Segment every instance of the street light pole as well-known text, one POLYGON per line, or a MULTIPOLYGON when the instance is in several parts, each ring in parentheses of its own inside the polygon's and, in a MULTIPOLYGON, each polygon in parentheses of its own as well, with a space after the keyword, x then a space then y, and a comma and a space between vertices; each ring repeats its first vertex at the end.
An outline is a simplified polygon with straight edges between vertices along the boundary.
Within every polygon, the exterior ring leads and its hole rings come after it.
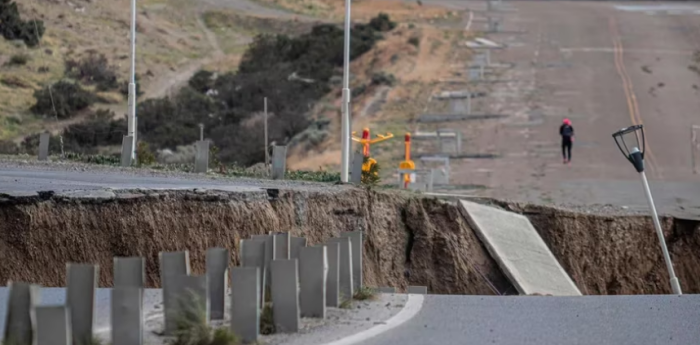
POLYGON ((344 45, 344 70, 343 81, 342 98, 341 113, 342 111, 341 128, 341 181, 346 183, 348 182, 349 168, 350 140, 350 113, 351 109, 350 104, 350 100, 351 96, 349 86, 349 77, 350 33, 351 11, 351 0, 345 0, 345 7, 346 11, 345 16, 344 45))
POLYGON ((666 245, 665 240, 653 200, 649 185, 644 171, 641 171, 640 174, 645 190, 647 200, 652 213, 652 217, 656 232, 661 245, 664 258, 670 278, 670 282, 673 293, 680 296, 682 293, 679 281, 675 274, 669 253, 666 245))
POLYGON ((137 140, 136 135, 137 135, 136 126, 136 95, 135 72, 136 48, 136 0, 131 0, 131 12, 132 16, 131 21, 131 33, 130 37, 131 41, 130 44, 131 52, 130 81, 128 87, 128 135, 132 137, 132 147, 131 158, 135 160, 136 144, 137 140))
POLYGON ((660 244, 667 269, 670 279, 670 283, 673 293, 680 296, 682 293, 679 281, 675 274, 672 262, 667 247, 663 233, 647 179, 644 170, 644 159, 645 143, 643 125, 636 125, 630 127, 624 128, 613 134, 613 136, 619 149, 640 175, 642 180, 646 196, 652 215, 653 222, 660 244), (636 139, 636 146, 629 150, 624 138, 627 134, 633 134, 636 139), (642 148, 640 152, 639 146, 642 148))

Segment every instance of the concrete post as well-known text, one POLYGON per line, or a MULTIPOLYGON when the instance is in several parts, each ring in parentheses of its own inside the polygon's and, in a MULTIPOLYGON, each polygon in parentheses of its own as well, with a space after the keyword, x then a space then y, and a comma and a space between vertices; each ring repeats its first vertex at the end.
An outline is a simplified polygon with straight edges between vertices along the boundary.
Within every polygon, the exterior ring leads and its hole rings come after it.
POLYGON ((134 141, 132 136, 124 136, 122 141, 121 162, 121 167, 130 167, 132 164, 132 156, 134 141))
POLYGON ((353 286, 356 291, 360 289, 363 285, 363 274, 362 270, 363 268, 363 231, 352 231, 350 232, 342 232, 340 237, 347 237, 351 239, 352 249, 352 264, 353 286))
POLYGON ((354 294, 353 271, 352 262, 353 264, 352 255, 352 245, 350 237, 342 237, 340 238, 332 238, 328 240, 328 243, 339 243, 339 298, 340 302, 353 299, 354 294))
POLYGON ((258 276, 260 280, 258 284, 260 288, 260 307, 264 307, 265 295, 265 288, 268 284, 269 281, 266 277, 268 271, 266 264, 266 245, 267 241, 264 239, 251 239, 247 240, 241 240, 240 251, 240 266, 250 268, 254 267, 258 268, 259 275, 258 276))
POLYGON ((352 168, 351 173, 351 183, 356 184, 361 184, 362 170, 362 168, 364 157, 360 152, 355 152, 353 156, 352 168))
POLYGON ((48 157, 49 153, 49 149, 50 133, 46 132, 40 134, 39 151, 38 160, 41 161, 46 161, 48 157))
POLYGON ((112 345, 139 345, 143 344, 143 327, 144 323, 143 310, 143 289, 140 287, 116 287, 111 290, 111 333, 112 345))
POLYGON ((209 140, 205 140, 196 142, 195 163, 195 173, 206 173, 208 169, 209 159, 209 140))
POLYGON ((145 288, 145 260, 141 257, 113 257, 114 275, 114 287, 130 287, 145 288))
POLYGON ((290 239, 289 233, 278 233, 273 235, 275 243, 275 260, 288 260, 290 259, 289 255, 290 239))
POLYGON ((98 265, 86 264, 75 264, 69 263, 67 266, 67 279, 66 302, 70 316, 71 330, 72 337, 75 342, 84 344, 92 341, 93 333, 95 300, 95 294, 99 269, 98 265))
POLYGON ((307 242, 306 238, 300 237, 291 237, 290 240, 290 259, 299 259, 299 253, 301 248, 306 247, 307 243, 307 242))
POLYGON ((228 276, 229 250, 225 248, 208 248, 206 255, 206 271, 208 282, 208 295, 211 307, 211 316, 212 320, 223 320, 225 313, 225 298, 227 290, 228 276))
POLYGON ((271 270, 270 266, 272 261, 275 259, 276 249, 274 238, 272 235, 253 235, 252 239, 265 240, 265 254, 264 252, 265 258, 265 286, 269 286, 271 281, 271 270))
POLYGON ((275 260, 271 262, 272 280, 272 284, 271 288, 273 311, 273 317, 276 330, 279 333, 294 333, 299 331, 299 319, 300 315, 299 306, 299 285, 297 260, 275 260))
POLYGON ((35 320, 32 316, 32 308, 39 304, 40 294, 40 286, 21 282, 15 282, 9 281, 9 291, 7 303, 7 309, 3 334, 3 339, 9 344, 32 344, 33 340, 33 329, 36 327, 35 320))
POLYGON ((261 275, 258 267, 235 267, 231 269, 231 284, 233 287, 231 295, 231 322, 230 327, 233 332, 239 336, 244 343, 253 343, 258 341, 260 322, 261 289, 260 280, 261 275))
MULTIPOLYGON (((197 276, 184 275, 180 274, 171 276, 174 290, 172 298, 172 302, 175 304, 175 308, 171 309, 171 315, 165 314, 166 321, 169 317, 176 327, 179 318, 183 317, 185 311, 190 312, 195 311, 198 313, 203 313, 207 322, 210 322, 210 302, 207 294, 208 286, 208 280, 206 275, 197 276)), ((175 326, 174 328, 168 331, 176 330, 175 326)))
POLYGON ((73 341, 69 311, 69 307, 64 305, 57 306, 38 306, 34 309, 36 321, 36 329, 34 333, 35 345, 73 345, 73 341))
POLYGON ((299 264, 300 300, 300 311, 302 317, 312 317, 325 319, 326 313, 326 279, 328 268, 327 252, 325 246, 309 247, 301 248, 299 264))
POLYGON ((273 146, 272 169, 272 179, 284 179, 286 168, 286 164, 287 146, 273 146))
POLYGON ((427 294, 427 287, 425 286, 409 286, 407 290, 407 293, 410 294, 427 294))
POLYGON ((189 254, 186 250, 181 252, 163 252, 159 253, 160 265, 160 274, 162 290, 164 316, 165 314, 164 329, 166 335, 171 335, 176 328, 176 320, 170 316, 177 313, 177 302, 174 298, 177 291, 177 287, 174 278, 180 275, 190 275, 190 269, 189 254))
POLYGON ((336 242, 329 241, 326 245, 328 264, 328 269, 326 289, 326 305, 330 307, 339 307, 340 304, 339 299, 339 275, 340 253, 340 243, 336 241, 336 242))

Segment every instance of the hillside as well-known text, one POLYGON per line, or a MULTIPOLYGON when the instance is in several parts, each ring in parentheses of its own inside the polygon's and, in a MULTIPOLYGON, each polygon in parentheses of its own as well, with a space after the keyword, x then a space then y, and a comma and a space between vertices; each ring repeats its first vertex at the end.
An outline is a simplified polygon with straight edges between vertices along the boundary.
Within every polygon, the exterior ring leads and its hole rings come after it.
MULTIPOLYGON (((30 48, 18 41, 0 40, 0 59, 2 79, 0 85, 0 141, 24 142, 23 149, 33 149, 35 133, 47 129, 57 136, 63 134, 66 151, 95 152, 117 152, 119 140, 125 129, 122 123, 126 109, 125 87, 129 66, 129 13, 124 11, 124 5, 111 2, 72 2, 60 0, 37 0, 18 4, 22 19, 43 21, 46 31, 37 47, 30 48), (54 98, 40 111, 29 111, 35 102, 34 92, 62 80, 75 81, 95 97, 88 105, 64 117, 62 113, 56 118, 54 98), (65 67, 72 61, 74 67, 103 57, 103 63, 93 69, 113 71, 118 84, 105 89, 89 77, 81 79, 65 67), (17 56, 27 56, 26 64, 9 64, 17 56), (108 124, 105 115, 114 120, 108 124)), ((319 22, 342 22, 342 11, 318 12, 314 13, 296 8, 294 2, 279 4, 206 0, 147 0, 139 2, 137 56, 137 72, 140 92, 139 109, 163 109, 145 101, 167 97, 177 103, 181 96, 178 90, 188 84, 197 71, 206 70, 214 78, 236 71, 250 45, 257 34, 283 34, 293 37, 308 32, 319 22)), ((453 58, 451 48, 457 38, 464 35, 463 30, 447 31, 433 25, 435 20, 450 21, 461 14, 436 8, 388 1, 361 1, 353 6, 353 23, 367 22, 381 10, 398 24, 352 64, 353 112, 357 126, 379 119, 385 121, 393 116, 405 118, 421 106, 421 98, 438 78, 449 72, 441 67, 453 58)), ((337 166, 337 132, 336 127, 340 86, 337 82, 339 69, 335 69, 329 85, 330 89, 319 99, 314 98, 304 126, 280 134, 278 140, 292 144, 291 167, 312 168, 337 166), (325 133, 314 133, 320 122, 325 133)), ((145 138, 154 150, 173 149, 190 142, 155 139, 146 132, 145 138)), ((184 111, 181 124, 189 128, 197 116, 184 111)), ((382 132, 392 130, 400 135, 405 125, 395 124, 379 128, 382 132)), ((237 118, 253 116, 251 105, 243 105, 237 118)), ((222 125, 209 123, 207 135, 222 125)), ((177 136, 174 132, 159 132, 158 136, 177 136)), ((256 153, 247 162, 258 161, 256 153)), ((52 152, 58 150, 52 142, 52 152)), ((231 144, 215 142, 218 146, 231 144)))

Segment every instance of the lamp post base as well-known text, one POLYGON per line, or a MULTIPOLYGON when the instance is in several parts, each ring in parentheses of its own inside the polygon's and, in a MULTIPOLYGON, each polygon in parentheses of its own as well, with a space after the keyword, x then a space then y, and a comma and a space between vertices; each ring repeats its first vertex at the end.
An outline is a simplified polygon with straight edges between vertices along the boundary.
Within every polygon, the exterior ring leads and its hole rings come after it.
POLYGON ((670 279, 670 283, 673 291, 673 294, 678 295, 682 295, 682 292, 679 281, 677 277, 673 277, 670 279))

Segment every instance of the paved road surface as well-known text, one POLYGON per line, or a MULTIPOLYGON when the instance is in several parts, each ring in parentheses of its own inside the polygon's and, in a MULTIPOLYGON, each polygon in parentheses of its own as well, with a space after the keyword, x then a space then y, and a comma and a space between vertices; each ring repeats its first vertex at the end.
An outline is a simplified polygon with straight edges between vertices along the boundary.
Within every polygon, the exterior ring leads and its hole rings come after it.
MULTIPOLYGON (((507 49, 492 52, 492 62, 516 64, 514 68, 503 70, 499 78, 513 81, 505 83, 477 84, 472 91, 487 91, 490 95, 473 103, 474 112, 508 114, 508 119, 443 124, 464 132, 466 151, 501 154, 501 158, 451 161, 453 184, 488 186, 485 195, 542 202, 607 203, 625 205, 644 203, 635 171, 619 152, 611 136, 614 130, 641 122, 647 129, 648 148, 647 169, 651 184, 661 190, 680 190, 686 202, 675 202, 672 193, 661 199, 674 202, 668 207, 675 210, 700 206, 700 193, 684 193, 683 190, 698 190, 700 175, 693 175, 691 167, 690 132, 691 125, 700 123, 700 76, 688 67, 697 64, 693 55, 700 47, 700 4, 689 2, 681 4, 601 1, 504 1, 503 5, 515 10, 486 12, 485 2, 467 1, 458 6, 474 10, 475 20, 482 24, 487 15, 500 18, 504 33, 487 34, 489 39, 510 45, 507 49), (562 165, 558 128, 564 117, 570 118, 576 131, 572 165, 562 165), (595 189, 595 198, 582 198, 590 189, 595 189)), ((455 6, 456 2, 449 0, 423 0, 427 3, 455 6)))
POLYGON ((658 344, 697 345, 700 341, 700 295, 671 296, 667 295, 642 296, 550 297, 511 297, 445 296, 427 295, 421 312, 412 319, 389 332, 382 334, 363 343, 363 345, 438 345, 453 344, 486 345, 494 344, 507 345, 635 345, 658 344))

